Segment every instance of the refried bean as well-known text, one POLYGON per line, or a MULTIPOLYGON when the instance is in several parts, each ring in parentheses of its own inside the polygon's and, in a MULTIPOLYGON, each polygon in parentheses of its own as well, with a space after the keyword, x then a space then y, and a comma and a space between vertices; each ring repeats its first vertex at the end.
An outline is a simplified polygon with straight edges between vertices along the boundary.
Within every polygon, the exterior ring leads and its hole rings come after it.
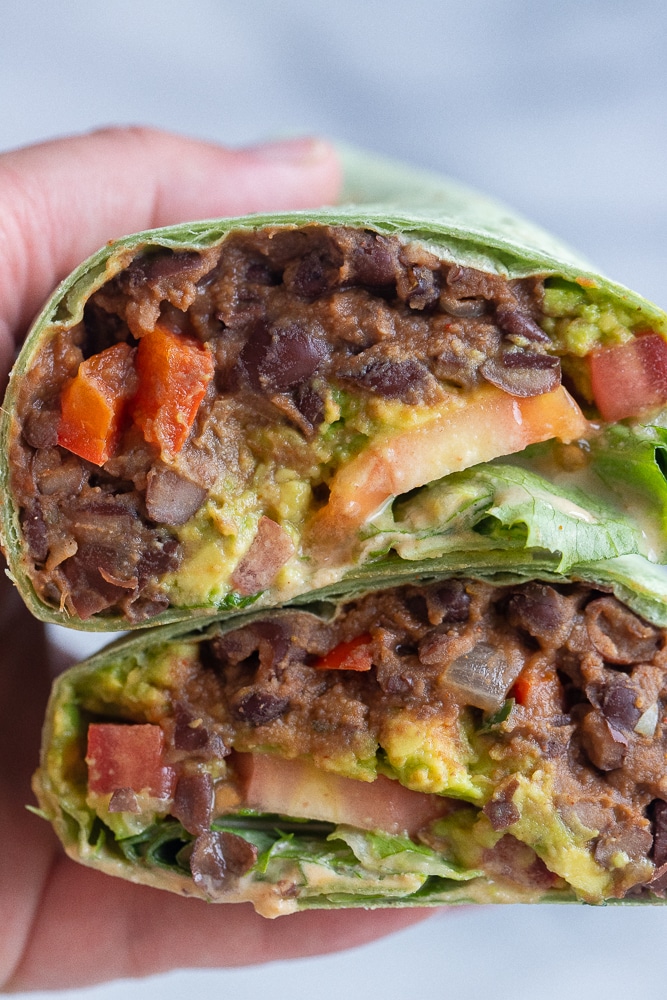
POLYGON ((129 623, 145 621, 170 605, 160 580, 179 569, 183 549, 173 530, 197 514, 214 482, 230 481, 238 492, 248 487, 265 456, 259 441, 268 428, 286 429, 281 455, 274 458, 308 480, 313 492, 326 487, 327 470, 313 458, 312 443, 325 416, 327 392, 333 388, 362 400, 377 397, 410 405, 435 406, 449 394, 469 391, 487 382, 519 397, 548 393, 560 384, 560 359, 547 353, 548 339, 538 326, 544 285, 538 277, 513 280, 441 262, 425 249, 368 231, 311 224, 300 229, 271 229, 231 235, 218 247, 196 252, 155 251, 138 256, 88 299, 81 323, 53 335, 22 382, 17 405, 18 431, 11 446, 11 487, 19 507, 29 575, 41 600, 85 620, 94 615, 123 615, 129 623), (171 465, 134 425, 123 427, 120 445, 102 466, 81 458, 57 444, 62 391, 85 360, 121 342, 133 348, 156 326, 206 346, 215 366, 185 444, 171 465))
POLYGON ((397 713, 408 712, 424 730, 451 727, 464 717, 479 747, 509 767, 508 776, 483 808, 495 830, 507 828, 520 817, 512 799, 518 783, 512 775, 527 759, 551 771, 555 810, 597 831, 591 847, 597 862, 613 872, 618 850, 639 867, 627 869, 621 894, 632 887, 632 870, 646 875, 646 861, 664 864, 667 736, 662 707, 667 696, 667 647, 665 630, 649 625, 613 598, 583 585, 528 584, 502 588, 468 580, 452 580, 426 586, 402 586, 349 601, 330 622, 301 610, 282 610, 200 643, 200 663, 179 696, 175 733, 178 746, 183 717, 202 719, 202 746, 215 734, 228 751, 272 752, 287 758, 305 758, 331 771, 340 758, 364 760, 383 754, 383 729, 397 713), (469 692, 447 681, 450 664, 482 646, 519 665, 499 696, 499 713, 476 708, 478 680, 472 679, 469 692), (619 651, 611 662, 597 648, 601 616, 619 651), (637 725, 652 706, 657 709, 652 727, 637 725))

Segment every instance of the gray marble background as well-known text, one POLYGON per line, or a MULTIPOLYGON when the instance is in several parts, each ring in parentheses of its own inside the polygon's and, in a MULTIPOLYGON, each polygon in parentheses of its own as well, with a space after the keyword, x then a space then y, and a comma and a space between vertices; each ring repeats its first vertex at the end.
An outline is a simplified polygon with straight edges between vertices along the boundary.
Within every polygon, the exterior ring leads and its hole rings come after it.
MULTIPOLYGON (((667 307, 667 59, 667 5, 661 0, 339 0, 333 5, 308 0, 217 0, 60 0, 2 0, 0 7, 0 150, 110 123, 146 123, 236 145, 283 134, 320 133, 448 173, 501 198, 577 247, 609 274, 667 307)), ((621 998, 664 995, 667 972, 667 909, 548 907, 491 908, 436 915, 423 926, 342 955, 240 970, 187 972, 57 994, 62 1000, 132 1000, 154 996, 169 1000, 198 996, 297 1000, 475 998, 621 998)), ((90 639, 53 633, 75 655, 88 651, 90 639)))

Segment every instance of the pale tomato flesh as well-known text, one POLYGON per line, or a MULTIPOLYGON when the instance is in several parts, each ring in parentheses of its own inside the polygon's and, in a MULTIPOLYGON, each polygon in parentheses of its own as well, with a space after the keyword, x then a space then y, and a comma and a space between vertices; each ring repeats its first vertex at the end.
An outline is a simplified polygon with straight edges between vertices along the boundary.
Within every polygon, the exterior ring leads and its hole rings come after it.
POLYGON ((626 344, 593 352, 588 358, 594 399, 604 421, 615 421, 638 415, 644 410, 667 403, 667 343, 659 334, 646 334, 626 344))
POLYGON ((110 723, 94 723, 89 726, 86 762, 88 766, 88 789, 95 794, 109 794, 120 788, 128 788, 136 792, 159 798, 171 798, 177 781, 174 769, 163 764, 164 736, 160 726, 148 724, 127 725, 110 723))
POLYGON ((243 780, 245 805, 259 811, 353 826, 367 830, 383 831, 388 833, 413 835, 433 820, 445 814, 451 806, 443 797, 409 790, 397 781, 381 776, 370 782, 359 781, 323 771, 307 761, 282 759, 271 755, 246 753, 235 756, 243 780))

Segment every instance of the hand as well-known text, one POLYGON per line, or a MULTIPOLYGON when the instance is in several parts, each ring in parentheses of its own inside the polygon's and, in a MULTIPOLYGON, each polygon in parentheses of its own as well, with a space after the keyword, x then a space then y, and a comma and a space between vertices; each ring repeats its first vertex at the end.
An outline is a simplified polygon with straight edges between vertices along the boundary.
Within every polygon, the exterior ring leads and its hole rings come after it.
MULTIPOLYGON (((249 905, 210 905, 120 881, 77 865, 65 856, 50 827, 24 807, 33 801, 29 779, 37 764, 40 728, 49 688, 48 650, 42 625, 30 617, 8 580, 0 581, 0 891, 0 983, 8 990, 52 989, 78 986, 112 978, 141 976, 179 967, 234 966, 321 953, 358 945, 423 918, 425 911, 317 911, 268 921, 256 915, 249 905)), ((334 152, 321 141, 301 140, 234 151, 145 129, 109 129, 86 136, 47 143, 0 156, 0 378, 4 383, 17 342, 48 293, 72 268, 109 239, 152 227, 194 219, 256 211, 313 206, 335 200, 340 179, 334 152)))

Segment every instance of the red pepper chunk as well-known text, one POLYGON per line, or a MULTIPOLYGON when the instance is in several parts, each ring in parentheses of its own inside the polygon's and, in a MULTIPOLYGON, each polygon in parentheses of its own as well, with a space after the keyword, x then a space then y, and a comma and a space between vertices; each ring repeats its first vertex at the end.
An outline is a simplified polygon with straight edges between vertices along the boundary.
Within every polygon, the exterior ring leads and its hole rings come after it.
POLYGON ((329 669, 363 671, 369 671, 373 665, 371 644, 372 638, 369 634, 364 634, 346 642, 340 643, 317 661, 314 665, 316 669, 324 670, 329 669))
POLYGON ((82 458, 101 466, 113 455, 118 445, 128 401, 132 398, 136 390, 136 378, 133 365, 135 351, 125 343, 118 343, 81 363, 75 377, 66 384, 61 395, 61 415, 57 438, 58 444, 82 458))
POLYGON ((90 792, 105 795, 122 788, 128 788, 137 793, 144 793, 157 798, 169 798, 173 796, 176 782, 175 770, 163 764, 164 736, 160 726, 149 724, 136 724, 94 723, 89 726, 86 762, 88 766, 88 788, 90 792))
POLYGON ((189 433, 214 371, 214 364, 211 352, 193 338, 173 333, 159 326, 144 335, 139 342, 136 365, 139 381, 139 387, 133 406, 133 419, 141 430, 146 441, 157 445, 163 455, 172 455, 180 451, 189 433))

